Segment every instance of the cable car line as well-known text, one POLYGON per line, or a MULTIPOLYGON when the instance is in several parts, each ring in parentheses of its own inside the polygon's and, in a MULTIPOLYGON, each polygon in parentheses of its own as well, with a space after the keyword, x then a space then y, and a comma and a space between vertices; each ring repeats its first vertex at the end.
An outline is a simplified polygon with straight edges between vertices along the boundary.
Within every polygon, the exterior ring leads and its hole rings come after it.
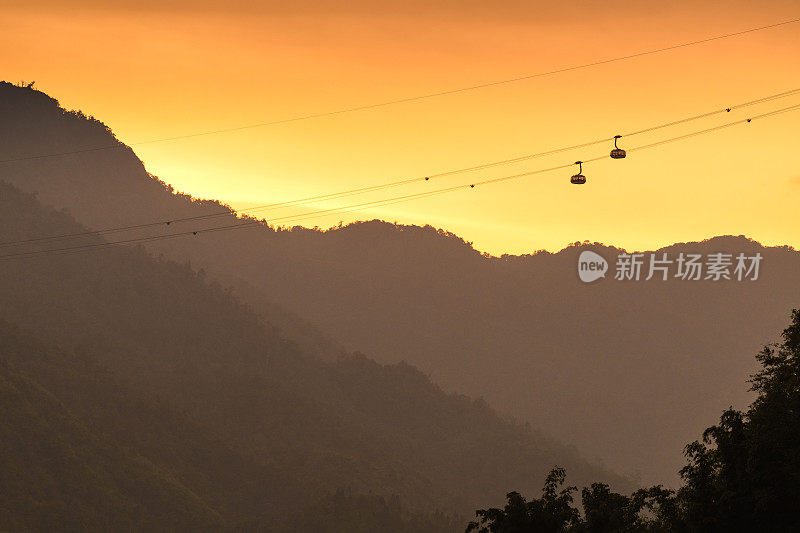
MULTIPOLYGON (((262 221, 256 220, 216 227, 186 231, 164 235, 142 237, 110 242, 101 242, 54 249, 39 250, 0 255, 0 260, 5 259, 62 252, 89 250, 106 246, 119 245, 155 241, 198 234, 232 230, 247 227, 254 227, 261 226, 265 223, 292 221, 343 213, 349 211, 392 204, 421 198, 473 187, 477 184, 486 184, 494 181, 505 180, 541 173, 562 169, 571 165, 562 165, 560 166, 537 170, 471 184, 462 184, 440 189, 368 202, 347 206, 314 211, 297 215, 289 215, 262 221)), ((603 156, 590 161, 604 159, 603 156)))
MULTIPOLYGON (((651 148, 697 136, 732 127, 738 125, 750 123, 754 120, 764 118, 797 110, 800 110, 800 103, 795 105, 739 120, 723 124, 709 128, 670 138, 630 149, 627 151, 636 151, 651 148)), ((572 181, 572 183, 582 184, 585 183, 585 176, 576 175, 571 178, 583 178, 583 181, 572 181)), ((612 158, 619 159, 613 156, 611 155, 612 158)), ((579 164, 582 162, 577 162, 574 164, 579 164)))
POLYGON ((796 104, 791 106, 732 122, 719 125, 714 127, 659 141, 627 150, 630 151, 636 151, 646 149, 681 140, 723 129, 738 125, 749 123, 753 120, 765 118, 793 111, 800 109, 800 104, 796 104))
POLYGON ((99 230, 57 235, 5 242, 0 242, 0 248, 32 243, 75 238, 91 235, 104 235, 177 223, 189 222, 258 211, 281 208, 312 201, 328 200, 380 190, 457 174, 485 169, 578 149, 613 141, 623 137, 630 137, 682 124, 770 101, 800 94, 800 88, 790 90, 708 112, 661 124, 623 134, 550 150, 448 171, 369 186, 286 201, 267 204, 240 210, 228 210, 212 213, 119 227, 108 228, 99 230))
POLYGON ((728 113, 734 110, 743 108, 775 100, 792 96, 800 93, 800 88, 794 89, 731 106, 700 114, 670 122, 624 134, 624 138, 650 132, 656 130, 678 125, 724 113, 728 113))
POLYGON ((233 127, 127 143, 118 142, 117 144, 64 152, 28 156, 10 159, 0 160, 0 163, 9 163, 94 152, 129 146, 135 146, 187 139, 277 125, 332 116, 444 96, 523 81, 632 59, 739 36, 800 22, 800 17, 771 24, 697 40, 606 59, 513 78, 403 98, 324 112, 303 115, 277 120, 233 127))
MULTIPOLYGON (((296 215, 289 215, 261 221, 257 220, 211 228, 199 229, 165 235, 152 236, 109 242, 103 242, 53 249, 39 250, 0 255, 0 260, 75 251, 82 251, 111 246, 162 240, 177 237, 237 229, 245 227, 253 227, 281 221, 299 220, 305 218, 312 218, 372 207, 377 207, 436 195, 468 188, 473 188, 479 185, 487 185, 567 168, 574 164, 567 164, 558 166, 457 185, 436 190, 406 195, 347 206, 322 210, 296 215)), ((720 125, 629 149, 629 151, 643 150, 701 135, 738 125, 750 123, 754 120, 770 117, 800 109, 800 104, 794 105, 720 125)), ((605 159, 609 156, 600 156, 574 163, 581 165, 605 159)))

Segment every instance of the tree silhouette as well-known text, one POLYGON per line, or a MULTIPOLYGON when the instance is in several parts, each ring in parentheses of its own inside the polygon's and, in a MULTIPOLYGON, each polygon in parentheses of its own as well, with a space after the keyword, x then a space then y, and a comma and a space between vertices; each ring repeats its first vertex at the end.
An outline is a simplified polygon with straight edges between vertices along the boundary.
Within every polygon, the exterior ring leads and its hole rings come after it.
POLYGON ((596 483, 582 490, 583 518, 572 505, 571 486, 556 495, 556 488, 564 483, 565 475, 563 469, 556 468, 548 475, 542 499, 528 502, 516 492, 508 493, 508 503, 504 509, 480 510, 476 512, 482 523, 471 522, 466 531, 513 533, 563 531, 587 532, 694 531, 800 531, 800 358, 800 309, 792 312, 790 325, 783 331, 781 343, 766 346, 756 357, 763 369, 751 377, 752 390, 757 393, 757 398, 746 412, 729 409, 723 412, 719 423, 705 430, 701 439, 688 444, 684 451, 688 463, 679 471, 684 484, 677 492, 658 486, 636 491, 630 497, 612 492, 607 484, 596 483))
POLYGON ((585 516, 584 522, 580 529, 589 532, 624 531, 632 531, 640 525, 639 512, 644 504, 644 498, 634 496, 630 498, 611 491, 609 485, 602 483, 593 483, 590 488, 582 488, 582 500, 585 516))
POLYGON ((558 490, 563 486, 566 476, 565 468, 554 467, 546 478, 541 498, 528 501, 517 492, 507 493, 507 503, 504 509, 493 508, 475 511, 480 521, 469 522, 466 532, 477 531, 481 533, 509 533, 525 531, 558 532, 565 531, 571 526, 577 524, 580 518, 578 510, 573 507, 573 492, 577 491, 577 487, 571 486, 558 490))
POLYGON ((696 441, 685 447, 689 462, 680 473, 686 484, 677 495, 685 510, 684 523, 703 527, 740 529, 744 528, 763 529, 766 520, 772 530, 794 530, 800 525, 800 518, 796 511, 800 498, 800 310, 793 310, 791 324, 782 333, 783 342, 766 346, 756 357, 763 369, 751 377, 752 390, 759 395, 746 413, 730 409, 724 412, 719 424, 706 429, 701 441, 696 441))

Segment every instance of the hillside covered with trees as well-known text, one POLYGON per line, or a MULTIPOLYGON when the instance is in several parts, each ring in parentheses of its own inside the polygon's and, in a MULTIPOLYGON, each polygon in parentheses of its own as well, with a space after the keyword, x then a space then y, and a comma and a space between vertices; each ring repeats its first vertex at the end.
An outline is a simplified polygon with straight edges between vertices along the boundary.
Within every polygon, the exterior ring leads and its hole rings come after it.
MULTIPOLYGON (((612 261, 619 249, 601 244, 576 243, 557 253, 535 252, 526 256, 486 257, 459 237, 441 229, 367 221, 324 230, 255 224, 238 229, 142 243, 151 254, 202 270, 294 340, 303 351, 334 362, 341 351, 361 351, 382 364, 410 363, 447 391, 485 398, 495 409, 518 418, 616 470, 651 483, 677 478, 682 459, 677 451, 727 405, 746 406, 753 397, 738 384, 756 369, 751 355, 800 298, 800 253, 788 247, 767 247, 741 236, 720 236, 707 241, 675 244, 653 253, 760 253, 763 257, 759 280, 737 283, 671 280, 581 283, 574 269, 581 251, 591 249, 612 261)), ((253 220, 234 216, 221 202, 191 198, 150 174, 131 149, 118 141, 105 124, 80 112, 65 111, 56 100, 39 91, 0 83, 0 160, 0 177, 57 210, 66 209, 84 227, 97 229, 176 221, 108 235, 110 239, 133 239, 224 226, 253 220)), ((65 243, 48 243, 52 247, 90 243, 92 237, 77 237, 65 243)), ((531 250, 538 248, 532 235, 531 250)))
MULTIPOLYGON (((160 528, 196 529, 196 525, 335 532, 344 523, 354 531, 372 531, 376 523, 386 524, 387 531, 451 531, 473 507, 509 482, 527 485, 542 475, 554 461, 565 461, 586 480, 610 474, 584 461, 573 451, 520 424, 501 418, 483 401, 445 393, 409 364, 381 365, 358 353, 344 353, 330 361, 308 354, 221 285, 190 266, 152 257, 142 248, 105 246, 89 252, 6 258, 0 262, 0 358, 3 380, 0 463, 5 465, 0 482, 4 513, 0 528, 44 529, 58 519, 79 529, 160 528)), ((68 214, 43 207, 35 197, 0 183, 0 243, 87 231, 68 214)))
POLYGON ((741 236, 678 244, 658 251, 710 253, 727 249, 764 255, 760 279, 744 283, 660 281, 582 285, 574 272, 578 253, 589 248, 611 257, 620 250, 595 243, 575 243, 558 253, 495 257, 482 254, 458 236, 439 229, 369 221, 325 230, 277 227, 233 214, 224 204, 178 193, 147 171, 131 149, 116 140, 108 126, 35 90, 0 82, 0 427, 0 529, 151 530, 381 531, 407 533, 462 530, 476 507, 498 504, 509 487, 508 505, 482 510, 474 527, 497 531, 677 531, 757 529, 766 513, 779 530, 789 530, 797 491, 797 311, 780 344, 760 353, 761 372, 750 356, 800 298, 800 253, 788 247, 767 247, 741 236), (722 420, 685 449, 688 462, 681 471, 680 447, 728 405, 722 420), (649 489, 582 457, 602 458, 617 472, 642 474, 649 489), (206 229, 248 222, 236 231, 202 233, 206 229), (536 494, 541 478, 547 479, 541 498, 526 500, 521 494, 536 494), (566 480, 583 487, 580 507, 566 480), (740 380, 754 372, 752 391, 743 390, 740 380), (125 246, 106 245, 118 239, 134 241, 125 246), (127 227, 101 235, 97 229, 127 227))

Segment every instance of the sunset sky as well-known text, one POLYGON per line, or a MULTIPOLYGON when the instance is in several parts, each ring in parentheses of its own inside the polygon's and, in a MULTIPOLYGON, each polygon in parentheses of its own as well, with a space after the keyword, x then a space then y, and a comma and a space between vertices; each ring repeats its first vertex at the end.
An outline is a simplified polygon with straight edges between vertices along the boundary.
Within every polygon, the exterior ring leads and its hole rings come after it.
MULTIPOLYGON (((696 40, 800 17, 798 1, 675 2, 391 1, 212 2, 208 1, 4 1, 0 16, 0 79, 31 82, 69 108, 80 109, 106 123, 123 142, 130 143, 295 117, 518 77, 696 40)), ((505 159, 636 130, 800 87, 800 22, 760 32, 600 66, 446 96, 286 124, 133 147, 150 173, 194 196, 219 199, 239 208, 361 187, 505 159)), ((570 186, 568 169, 374 209, 301 221, 303 225, 326 227, 353 220, 374 218, 441 227, 472 241, 477 249, 494 254, 557 250, 574 241, 593 240, 637 250, 722 234, 744 234, 767 244, 787 244, 800 248, 800 155, 800 110, 676 143, 586 165, 587 185, 570 186)), ((259 214, 268 217, 381 199, 569 163, 609 153, 610 144, 329 202, 259 214)), ((630 148, 800 103, 800 94, 787 98, 621 141, 621 147, 630 148)))

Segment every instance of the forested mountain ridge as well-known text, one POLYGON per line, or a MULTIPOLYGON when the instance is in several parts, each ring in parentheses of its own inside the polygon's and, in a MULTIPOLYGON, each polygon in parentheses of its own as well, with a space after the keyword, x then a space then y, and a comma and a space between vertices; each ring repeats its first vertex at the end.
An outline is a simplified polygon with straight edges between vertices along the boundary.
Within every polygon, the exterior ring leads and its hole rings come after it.
MULTIPOLYGON (((16 324, 29 335, 4 327, 2 361, 50 393, 79 423, 150 463, 199 500, 199 506, 231 527, 243 523, 257 528, 302 518, 312 531, 320 527, 306 507, 328 514, 325 501, 340 489, 351 490, 351 507, 393 517, 401 531, 448 530, 454 512, 463 513, 508 482, 530 487, 553 463, 566 463, 585 480, 610 475, 582 461, 573 451, 499 417, 483 402, 444 393, 423 374, 407 364, 382 366, 358 354, 346 354, 333 361, 323 361, 305 353, 216 282, 187 266, 151 257, 141 248, 104 247, 88 252, 3 259, 0 263, 0 320, 16 324), (412 514, 374 499, 396 495, 405 507, 423 511, 443 510, 440 515, 412 514), (13 348, 24 335, 33 336, 42 348, 13 348)), ((0 243, 48 235, 85 232, 68 214, 41 207, 36 197, 0 183, 0 243)), ((618 477, 619 486, 630 486, 618 477)))
POLYGON ((241 453, 222 435, 160 398, 144 395, 84 354, 70 353, 41 343, 15 326, 0 323, 0 454, 0 528, 17 531, 75 531, 144 530, 201 531, 237 530, 295 532, 334 531, 447 532, 460 530, 464 520, 451 513, 408 511, 397 496, 364 495, 340 489, 321 498, 314 491, 300 492, 269 463, 277 459, 241 453))
MULTIPOLYGON (((726 405, 745 405, 752 397, 738 386, 755 367, 749 355, 773 331, 800 296, 800 253, 786 247, 764 247, 743 237, 721 237, 702 242, 677 244, 654 252, 763 253, 761 280, 743 283, 669 281, 580 283, 575 272, 578 253, 585 249, 595 250, 612 262, 619 249, 585 242, 554 253, 540 252, 524 256, 488 257, 447 231, 371 221, 323 231, 300 228, 284 229, 261 226, 148 243, 148 250, 179 262, 189 262, 230 286, 255 309, 272 316, 304 348, 332 361, 344 348, 361 350, 382 363, 410 362, 447 390, 485 397, 492 404, 624 472, 640 471, 647 482, 664 481, 675 474, 683 460, 676 451, 726 405)), ((63 111, 55 100, 35 90, 0 83, 1 138, 0 159, 13 160, 0 165, 0 178, 38 195, 44 204, 67 209, 84 225, 95 228, 115 227, 225 212, 224 205, 179 194, 147 172, 131 149, 119 143, 105 125, 80 113, 63 111)), ((232 224, 237 220, 230 216, 126 233, 126 238, 232 224)))

